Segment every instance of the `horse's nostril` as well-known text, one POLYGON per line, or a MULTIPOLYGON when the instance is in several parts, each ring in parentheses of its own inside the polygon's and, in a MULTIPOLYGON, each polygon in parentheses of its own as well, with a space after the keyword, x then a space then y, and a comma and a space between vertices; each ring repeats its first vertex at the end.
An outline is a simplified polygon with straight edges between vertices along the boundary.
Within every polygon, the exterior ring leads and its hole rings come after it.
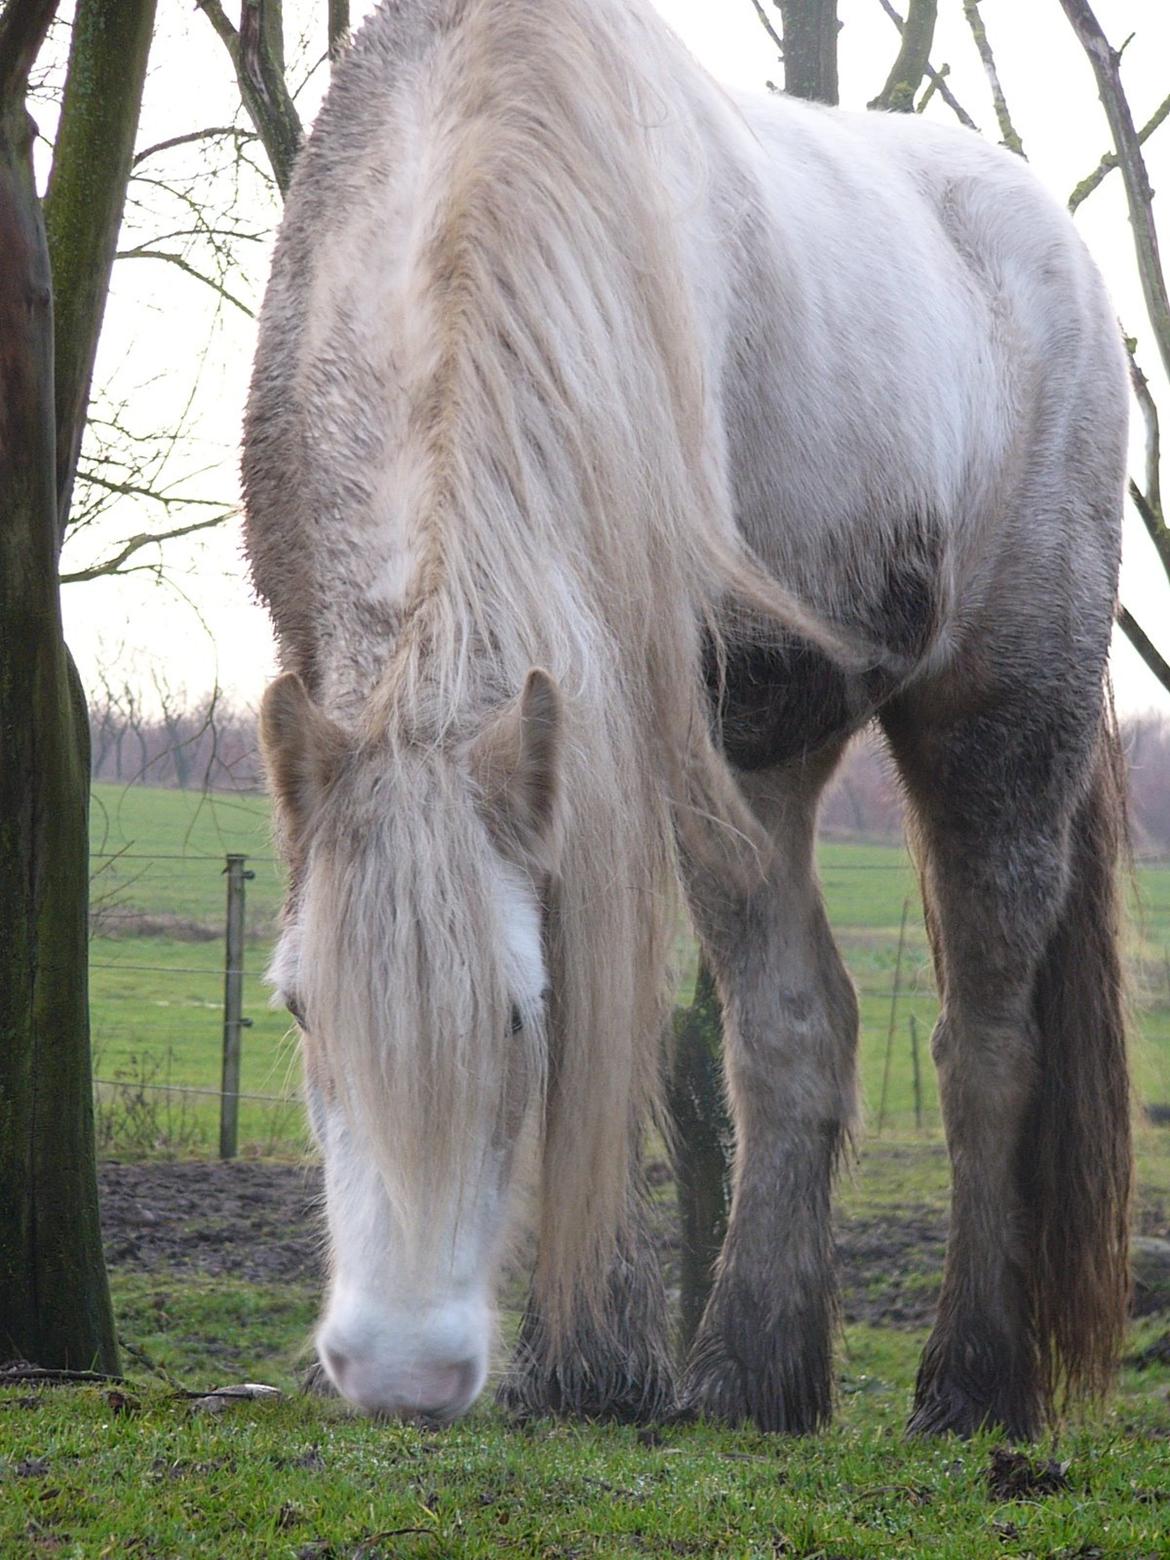
POLYGON ((405 1393, 412 1405, 406 1410, 425 1418, 442 1419, 462 1411, 467 1405, 474 1391, 477 1372, 476 1361, 469 1359, 450 1364, 416 1368, 404 1385, 405 1393))

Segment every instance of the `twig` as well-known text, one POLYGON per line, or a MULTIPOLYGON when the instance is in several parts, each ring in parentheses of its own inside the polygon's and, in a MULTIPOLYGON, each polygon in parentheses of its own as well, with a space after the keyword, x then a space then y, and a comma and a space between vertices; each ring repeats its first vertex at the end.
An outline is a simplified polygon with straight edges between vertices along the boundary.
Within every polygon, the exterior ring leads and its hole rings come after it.
MULTIPOLYGON (((1165 530, 1160 487, 1160 420, 1157 406, 1149 387, 1148 380, 1136 359, 1136 343, 1126 336, 1125 342, 1129 356, 1131 384, 1146 426, 1146 485, 1144 497, 1151 511, 1165 530)), ((1170 551, 1162 558, 1170 573, 1170 551)))
POLYGON ((776 48, 781 58, 783 58, 783 41, 768 17, 760 0, 750 0, 761 24, 776 48))
POLYGON ((251 319, 255 319, 255 312, 222 284, 198 269, 181 255, 174 252, 141 246, 130 250, 118 252, 116 258, 120 260, 137 259, 151 259, 172 264, 193 279, 198 280, 251 319))
POLYGON ((102 563, 76 572, 59 576, 61 584, 86 582, 95 578, 113 575, 122 571, 122 565, 132 556, 143 548, 153 544, 172 540, 220 525, 227 518, 236 512, 233 508, 214 517, 162 532, 141 533, 129 539, 113 556, 102 563))
POLYGON ((136 153, 132 161, 132 167, 136 167, 149 158, 183 145, 210 139, 233 139, 238 143, 255 141, 257 137, 255 132, 232 126, 227 127, 213 127, 174 136, 147 147, 136 153))
MULTIPOLYGON (((1075 212, 1079 206, 1103 181, 1110 171, 1120 165, 1116 152, 1111 151, 1104 154, 1095 170, 1078 183, 1070 196, 1068 204, 1070 212, 1075 212)), ((1137 135, 1139 144, 1143 144, 1170 115, 1170 96, 1167 96, 1137 135)))
MULTIPOLYGON (((978 127, 970 116, 957 100, 944 79, 948 67, 944 66, 941 70, 937 70, 928 64, 925 73, 933 89, 953 111, 961 123, 967 128, 978 131, 978 127)), ((905 22, 890 0, 878 0, 879 4, 900 32, 905 28, 905 22)))
POLYGON ((980 0, 963 0, 963 9, 990 85, 1003 145, 1023 157, 1024 153, 1022 141, 1012 121, 999 79, 994 57, 979 9, 980 0))
POLYGON ((1148 668, 1165 689, 1170 693, 1170 664, 1162 656, 1126 607, 1120 607, 1117 622, 1148 668))
POLYGON ((1157 233, 1153 212, 1153 193, 1138 137, 1120 76, 1120 53, 1112 49, 1086 0, 1060 0, 1066 15, 1089 59, 1097 82, 1100 99, 1110 126, 1125 187, 1143 295, 1166 373, 1170 375, 1170 298, 1160 258, 1157 233))
POLYGON ((78 1370, 44 1368, 25 1361, 13 1361, 0 1367, 0 1387, 31 1383, 56 1384, 90 1384, 123 1382, 125 1378, 119 1374, 78 1370))
POLYGON ((1165 568, 1170 572, 1170 530, 1161 514, 1154 510, 1146 496, 1131 477, 1128 487, 1129 496, 1140 516, 1165 568))

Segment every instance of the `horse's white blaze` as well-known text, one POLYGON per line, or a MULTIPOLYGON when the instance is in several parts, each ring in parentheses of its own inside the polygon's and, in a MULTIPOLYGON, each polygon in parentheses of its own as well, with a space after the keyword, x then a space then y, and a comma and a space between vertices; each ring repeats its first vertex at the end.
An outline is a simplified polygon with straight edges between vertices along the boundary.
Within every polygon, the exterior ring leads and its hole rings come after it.
MULTIPOLYGON (((507 1156, 489 1140, 494 1123, 485 1115, 476 1157, 485 1171, 474 1187, 463 1187, 457 1203, 445 1206, 450 1228, 431 1232, 424 1256, 403 1226, 380 1170, 386 1146, 367 1142, 365 1126, 307 1067, 306 1090, 310 1122, 323 1156, 332 1271, 329 1301, 316 1337, 318 1354, 332 1382, 346 1398, 368 1411, 450 1418, 462 1413, 481 1391, 486 1376, 494 1319, 492 1288, 496 1252, 507 1213, 507 1156)), ((548 976, 542 944, 542 909, 531 878, 493 851, 489 866, 503 977, 515 1015, 525 1029, 542 1026, 548 976)), ((290 924, 278 945, 267 977, 285 1001, 300 1006, 302 931, 290 924)), ((328 1016, 303 1013, 311 1040, 317 1023, 328 1033, 328 1016)), ((515 1045, 525 1044, 517 1026, 515 1045)))
POLYGON ((324 1150, 326 1195, 334 1272, 328 1304, 316 1338, 319 1357, 336 1388, 349 1400, 367 1411, 448 1419, 464 1412, 481 1390, 487 1373, 494 1312, 487 1275, 492 1272, 490 1253, 500 1200, 500 1183, 487 1181, 441 1247, 445 1261, 419 1270, 404 1260, 402 1231, 376 1167, 376 1157, 355 1138, 339 1110, 326 1110, 324 1150))
POLYGON ((511 864, 500 861, 497 904, 505 945, 505 967, 513 1001, 525 1023, 540 1022, 544 993, 547 986, 547 974, 543 949, 541 908, 535 888, 527 876, 511 864))

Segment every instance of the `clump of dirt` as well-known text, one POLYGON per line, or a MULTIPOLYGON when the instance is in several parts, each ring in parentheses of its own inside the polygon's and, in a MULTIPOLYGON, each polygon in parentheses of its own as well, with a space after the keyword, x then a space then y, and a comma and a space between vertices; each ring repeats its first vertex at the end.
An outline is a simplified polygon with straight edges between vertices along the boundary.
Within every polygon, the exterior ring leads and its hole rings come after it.
POLYGON ((996 1446, 991 1452, 986 1475, 989 1494, 992 1500, 1002 1502, 1036 1499, 1062 1492, 1071 1487, 1068 1477, 1069 1463, 1049 1459, 1033 1460, 1023 1453, 996 1446))

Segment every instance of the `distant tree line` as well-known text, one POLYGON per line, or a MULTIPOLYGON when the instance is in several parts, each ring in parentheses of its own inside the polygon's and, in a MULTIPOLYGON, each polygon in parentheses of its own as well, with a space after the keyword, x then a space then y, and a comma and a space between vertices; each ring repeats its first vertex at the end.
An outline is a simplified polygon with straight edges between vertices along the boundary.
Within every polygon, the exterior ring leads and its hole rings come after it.
MULTIPOLYGON (((94 780, 177 788, 259 792, 265 785, 257 748, 255 715, 251 709, 236 707, 216 689, 195 701, 158 678, 149 699, 138 684, 102 674, 100 688, 91 695, 89 713, 94 780)), ((897 839, 902 832, 902 801, 895 773, 876 736, 866 736, 851 745, 825 798, 821 814, 821 832, 834 838, 897 839)), ((1134 845, 1139 852, 1170 853, 1170 721, 1156 715, 1131 718, 1122 725, 1129 762, 1134 845)))

